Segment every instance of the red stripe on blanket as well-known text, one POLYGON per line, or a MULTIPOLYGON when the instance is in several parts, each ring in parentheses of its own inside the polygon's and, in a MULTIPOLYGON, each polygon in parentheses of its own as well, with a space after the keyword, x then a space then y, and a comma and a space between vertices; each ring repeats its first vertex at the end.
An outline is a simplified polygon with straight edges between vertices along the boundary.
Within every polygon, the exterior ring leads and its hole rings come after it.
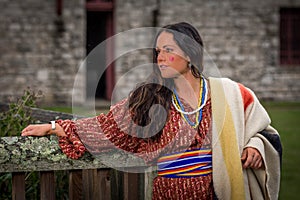
POLYGON ((252 95, 248 89, 243 85, 239 83, 238 84, 238 85, 240 89, 243 100, 244 106, 244 110, 245 112, 247 108, 252 102, 253 104, 254 99, 252 95))

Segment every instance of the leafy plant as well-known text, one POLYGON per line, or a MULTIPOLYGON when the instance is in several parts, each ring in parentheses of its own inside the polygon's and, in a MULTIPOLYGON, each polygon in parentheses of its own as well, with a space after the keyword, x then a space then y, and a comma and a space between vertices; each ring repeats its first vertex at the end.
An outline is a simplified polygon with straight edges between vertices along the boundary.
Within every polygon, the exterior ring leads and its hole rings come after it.
MULTIPOLYGON (((36 102, 42 95, 42 91, 35 92, 28 88, 24 92, 24 94, 14 102, 11 102, 7 111, 0 113, 0 137, 9 136, 18 136, 25 127, 30 124, 35 123, 35 119, 31 117, 31 108, 37 107, 36 102)), ((40 199, 40 184, 40 176, 38 171, 33 171, 31 172, 26 172, 25 177, 25 182, 26 190, 25 194, 27 199, 40 199)), ((57 187, 56 192, 56 199, 68 199, 68 171, 56 171, 55 174, 57 187)), ((12 187, 11 183, 12 179, 12 173, 0 173, 0 186, 1 190, 0 195, 0 199, 12 199, 12 187)))
MULTIPOLYGON (((15 136, 20 135, 21 131, 28 125, 34 122, 31 116, 31 108, 36 107, 36 100, 42 96, 41 91, 35 92, 27 88, 24 92, 23 96, 19 97, 16 102, 11 102, 8 107, 10 108, 6 111, 0 114, 0 137, 9 136, 15 136)), ((38 182, 39 184, 38 172, 30 172, 26 174, 26 197, 31 199, 39 194, 37 188, 38 182)), ((0 199, 11 199, 11 192, 12 188, 10 183, 12 178, 12 173, 0 173, 0 182, 1 190, 0 199)))
POLYGON ((11 186, 12 174, 10 173, 0 173, 0 186, 1 188, 0 199, 6 200, 7 199, 12 199, 11 190, 12 192, 12 184, 11 186))
POLYGON ((33 122, 33 120, 30 114, 31 114, 31 110, 28 108, 36 107, 36 100, 42 96, 42 92, 41 91, 35 92, 27 88, 24 92, 23 96, 16 101, 17 102, 12 102, 9 104, 9 108, 6 112, 0 113, 0 135, 1 137, 8 136, 15 136, 20 135, 21 130, 22 130, 28 125, 33 122))

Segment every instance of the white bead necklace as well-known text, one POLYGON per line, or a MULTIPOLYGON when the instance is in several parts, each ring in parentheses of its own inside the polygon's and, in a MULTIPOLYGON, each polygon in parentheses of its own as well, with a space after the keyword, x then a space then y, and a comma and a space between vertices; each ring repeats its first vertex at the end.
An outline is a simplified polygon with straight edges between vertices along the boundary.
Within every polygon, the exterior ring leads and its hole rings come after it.
POLYGON ((176 106, 175 101, 173 97, 173 94, 172 97, 172 103, 177 111, 183 114, 188 115, 195 114, 195 113, 200 111, 205 105, 207 100, 208 94, 208 87, 205 86, 207 85, 206 79, 205 81, 205 78, 203 78, 204 82, 204 87, 206 87, 206 88, 205 96, 203 104, 202 104, 196 109, 190 112, 187 112, 183 110, 181 110, 176 106))

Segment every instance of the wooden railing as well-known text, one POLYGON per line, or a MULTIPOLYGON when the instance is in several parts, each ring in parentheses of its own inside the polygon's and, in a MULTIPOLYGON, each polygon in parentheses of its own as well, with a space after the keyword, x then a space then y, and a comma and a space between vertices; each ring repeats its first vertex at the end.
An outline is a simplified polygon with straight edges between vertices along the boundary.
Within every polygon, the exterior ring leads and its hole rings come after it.
MULTIPOLYGON (((51 136, 47 137, 0 137, 0 172, 8 172, 12 173, 12 199, 16 200, 25 199, 25 173, 31 171, 40 171, 40 198, 43 200, 50 200, 55 199, 55 170, 69 170, 69 199, 80 199, 95 200, 124 199, 130 200, 141 199, 151 199, 151 191, 152 179, 155 174, 151 172, 147 173, 132 173, 119 171, 108 167, 101 163, 101 159, 99 159, 102 155, 94 156, 87 153, 81 158, 77 160, 73 160, 66 157, 61 151, 58 145, 58 140, 56 136, 51 136)), ((104 156, 111 156, 120 157, 121 152, 111 152, 110 155, 103 155, 104 156)), ((125 159, 136 159, 129 156, 125 159)), ((127 165, 126 167, 132 167, 127 165)))

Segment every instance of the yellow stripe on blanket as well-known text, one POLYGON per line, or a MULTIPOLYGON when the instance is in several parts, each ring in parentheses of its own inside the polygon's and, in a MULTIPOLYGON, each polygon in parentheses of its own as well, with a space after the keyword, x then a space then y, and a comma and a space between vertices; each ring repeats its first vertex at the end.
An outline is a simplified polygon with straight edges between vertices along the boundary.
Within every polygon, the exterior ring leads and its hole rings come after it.
POLYGON ((227 171, 230 177, 231 191, 231 199, 234 200, 240 200, 245 199, 244 183, 243 176, 242 167, 239 150, 238 149, 236 134, 234 126, 231 112, 227 103, 226 101, 225 118, 225 120, 223 128, 220 135, 220 141, 222 149, 224 161, 225 161, 227 171))
POLYGON ((239 150, 238 144, 237 137, 231 111, 226 98, 222 80, 215 78, 210 78, 211 89, 211 95, 214 100, 218 99, 218 101, 212 101, 212 107, 213 119, 215 122, 216 133, 213 145, 213 156, 215 161, 218 162, 217 169, 213 169, 213 175, 215 171, 215 179, 220 182, 216 182, 217 188, 216 188, 217 196, 219 191, 221 198, 226 198, 234 200, 242 200, 246 198, 245 194, 244 181, 242 166, 239 150), (223 185, 228 179, 230 186, 230 197, 226 195, 226 190, 220 181, 224 181, 223 185), (223 163, 219 163, 219 158, 223 158, 223 163), (222 169, 226 170, 226 173, 222 173, 222 169), (216 152, 223 154, 221 155, 217 155, 216 152), (220 148, 221 152, 218 152, 220 148))

